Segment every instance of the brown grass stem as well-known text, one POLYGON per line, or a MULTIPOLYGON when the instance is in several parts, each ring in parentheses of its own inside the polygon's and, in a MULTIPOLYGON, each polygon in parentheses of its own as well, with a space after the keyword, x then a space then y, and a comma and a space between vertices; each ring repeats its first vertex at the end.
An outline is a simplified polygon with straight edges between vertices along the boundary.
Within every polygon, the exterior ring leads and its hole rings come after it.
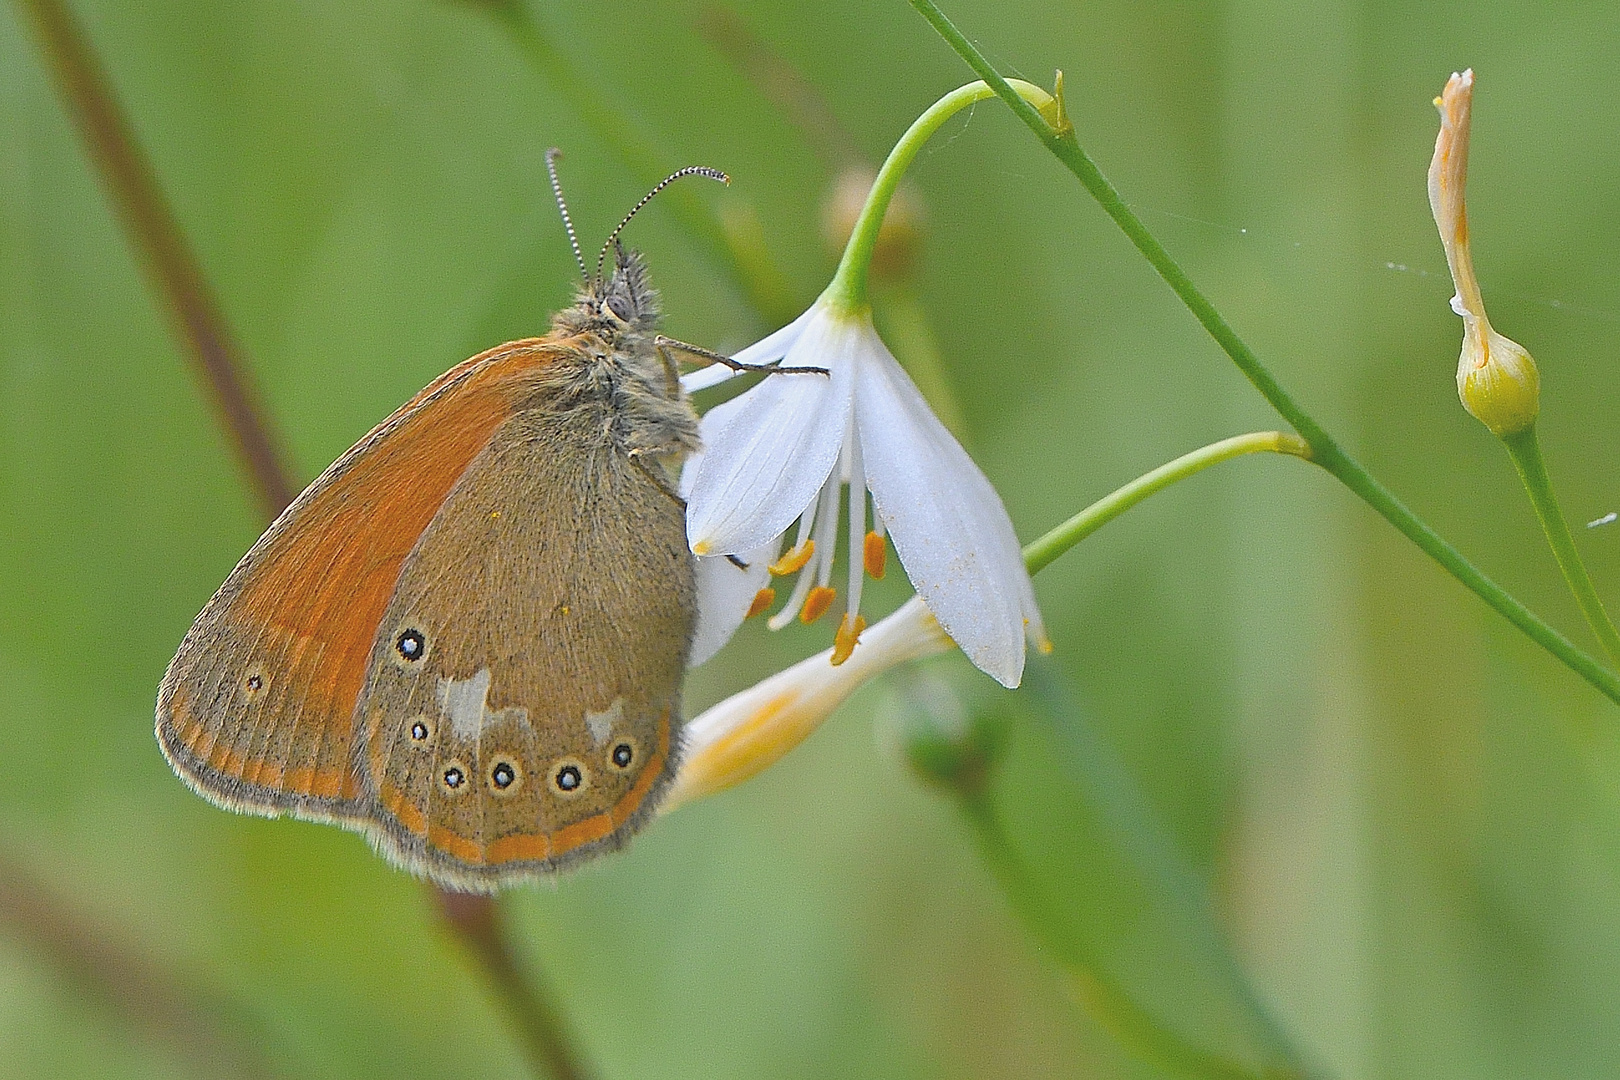
MULTIPOLYGON (((99 174, 171 314, 175 330, 191 354, 215 402, 220 419, 248 471, 267 518, 272 518, 289 504, 297 487, 277 450, 278 441, 250 385, 244 355, 150 165, 140 149, 111 84, 77 20, 61 0, 17 0, 38 31, 44 53, 99 174)), ((536 1071, 559 1080, 578 1080, 586 1075, 563 1035, 558 1012, 537 983, 526 982, 502 933, 494 899, 435 890, 446 924, 462 940, 512 1014, 536 1071)), ((87 931, 68 931, 75 925, 42 894, 12 887, 0 876, 0 921, 19 927, 56 926, 61 946, 45 952, 109 1001, 125 1000, 131 986, 158 985, 155 980, 129 982, 130 965, 116 960, 119 953, 87 931)))
POLYGON ((86 143, 92 161, 202 380, 250 478, 261 505, 272 517, 289 503, 295 490, 280 459, 279 441, 257 404, 242 351, 150 165, 140 147, 106 73, 76 17, 61 0, 17 0, 38 33, 42 50, 70 113, 86 143))

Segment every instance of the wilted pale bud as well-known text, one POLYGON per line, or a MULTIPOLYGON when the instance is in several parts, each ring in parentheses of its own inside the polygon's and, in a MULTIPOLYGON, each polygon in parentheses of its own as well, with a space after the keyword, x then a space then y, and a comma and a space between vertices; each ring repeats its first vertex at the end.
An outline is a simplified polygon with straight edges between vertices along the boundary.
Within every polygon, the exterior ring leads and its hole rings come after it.
MULTIPOLYGON (((890 278, 903 276, 912 270, 924 233, 924 214, 921 200, 912 184, 902 182, 897 188, 884 216, 872 256, 871 271, 879 277, 890 278)), ((841 252, 850 238, 877 174, 866 166, 844 169, 836 179, 823 210, 823 233, 831 252, 841 252)))
POLYGON ((1456 290, 1450 306, 1464 320, 1464 336, 1457 373, 1458 393, 1466 409, 1500 438, 1528 429, 1539 413, 1539 373, 1527 350, 1497 332, 1490 325, 1472 263, 1465 202, 1473 75, 1470 70, 1451 76, 1441 96, 1434 101, 1441 114, 1441 126, 1428 175, 1429 198, 1456 290))
POLYGON ((803 741, 852 693, 877 676, 902 663, 947 650, 953 645, 919 598, 914 597, 866 632, 846 662, 836 667, 829 662, 833 650, 826 650, 778 673, 708 709, 686 725, 683 735, 684 759, 660 811, 665 812, 724 789, 755 775, 803 741))

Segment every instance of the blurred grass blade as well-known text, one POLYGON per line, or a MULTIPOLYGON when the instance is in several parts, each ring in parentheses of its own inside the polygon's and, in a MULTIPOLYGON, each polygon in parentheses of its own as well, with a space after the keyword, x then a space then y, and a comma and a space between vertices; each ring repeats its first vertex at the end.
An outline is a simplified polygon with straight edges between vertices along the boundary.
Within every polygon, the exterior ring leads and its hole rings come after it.
POLYGON ((229 1076, 257 1080, 274 1075, 267 1062, 263 1036, 234 1003, 213 994, 108 935, 103 928, 83 918, 36 880, 9 855, 0 854, 0 922, 15 940, 92 1002, 113 1015, 139 1038, 164 1046, 201 1076, 229 1076))
POLYGON ((32 18, 44 54, 104 184, 185 345, 194 360, 253 483, 258 499, 270 518, 291 502, 294 490, 281 459, 279 439, 258 407, 242 352, 151 168, 136 140, 108 78, 74 15, 61 0, 18 0, 25 16, 32 18))
POLYGON ((1219 927, 1206 885, 1176 848, 1117 754, 1079 706, 1050 661, 1032 658, 1018 703, 1023 720, 1002 776, 1017 783, 993 781, 980 797, 964 790, 964 804, 996 875, 1031 932, 1071 974, 1082 1001, 1127 1044, 1146 1057, 1185 1075, 1212 1077, 1303 1077, 1315 1075, 1253 989, 1219 927))
MULTIPOLYGON (((650 186, 689 162, 676 162, 654 148, 627 117, 613 107, 573 63, 521 0, 455 0, 456 4, 488 11, 511 35, 536 72, 561 94, 573 111, 642 183, 650 186)), ((750 267, 760 259, 760 252, 748 246, 749 237, 734 237, 728 229, 726 218, 715 213, 710 202, 690 188, 672 187, 663 197, 690 236, 699 242, 716 266, 726 274, 743 298, 769 326, 784 325, 799 313, 799 307, 780 287, 781 275, 750 273, 750 267)))

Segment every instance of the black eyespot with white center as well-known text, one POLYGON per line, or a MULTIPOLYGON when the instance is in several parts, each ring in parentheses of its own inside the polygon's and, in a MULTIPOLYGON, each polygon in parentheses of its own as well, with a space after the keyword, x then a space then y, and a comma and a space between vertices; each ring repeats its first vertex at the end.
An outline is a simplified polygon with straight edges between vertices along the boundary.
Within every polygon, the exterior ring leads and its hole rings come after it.
POLYGON ((614 766, 620 769, 627 769, 634 760, 634 749, 629 743, 621 742, 614 746, 611 752, 610 759, 614 766))
POLYGON ((413 663, 420 660, 425 654, 426 648, 426 639, 420 631, 413 628, 403 631, 397 638, 395 644, 396 651, 405 661, 413 663))
POLYGON ((424 718, 418 718, 412 722, 409 728, 409 734, 412 740, 418 742, 425 742, 431 734, 431 728, 424 718))
POLYGON ((575 765, 569 764, 563 766, 557 770, 554 776, 554 783, 559 790, 565 793, 572 793, 580 789, 584 781, 581 770, 575 765))
POLYGON ((468 770, 461 760, 451 759, 441 762, 438 771, 438 780, 442 794, 451 797, 459 796, 467 788, 468 770))
POLYGON ((263 679, 261 675, 255 673, 249 675, 245 682, 246 688, 250 693, 255 694, 263 688, 263 679))
POLYGON ((498 761, 491 770, 490 778, 491 784, 498 790, 505 790, 511 787, 517 778, 516 770, 511 763, 504 761, 498 761))

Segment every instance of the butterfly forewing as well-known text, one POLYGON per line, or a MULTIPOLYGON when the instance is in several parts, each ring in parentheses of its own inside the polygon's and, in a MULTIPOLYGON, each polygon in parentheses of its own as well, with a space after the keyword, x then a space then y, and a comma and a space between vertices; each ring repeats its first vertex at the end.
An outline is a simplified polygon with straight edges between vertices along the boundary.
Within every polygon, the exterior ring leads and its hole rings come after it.
POLYGON ((679 722, 679 694, 695 606, 692 561, 686 545, 681 507, 653 469, 640 466, 605 437, 600 412, 583 409, 525 411, 503 424, 444 504, 406 562, 375 638, 361 704, 365 737, 359 763, 384 810, 381 842, 404 862, 441 879, 480 887, 554 868, 617 842, 646 811, 672 768, 679 722))
POLYGON ((179 774, 204 795, 233 809, 357 821, 367 817, 370 800, 351 768, 354 713, 380 619, 405 560, 451 490, 521 399, 526 374, 545 370, 555 352, 532 340, 493 349, 449 371, 370 433, 320 476, 252 547, 200 615, 177 651, 159 691, 156 726, 160 744, 179 774))

